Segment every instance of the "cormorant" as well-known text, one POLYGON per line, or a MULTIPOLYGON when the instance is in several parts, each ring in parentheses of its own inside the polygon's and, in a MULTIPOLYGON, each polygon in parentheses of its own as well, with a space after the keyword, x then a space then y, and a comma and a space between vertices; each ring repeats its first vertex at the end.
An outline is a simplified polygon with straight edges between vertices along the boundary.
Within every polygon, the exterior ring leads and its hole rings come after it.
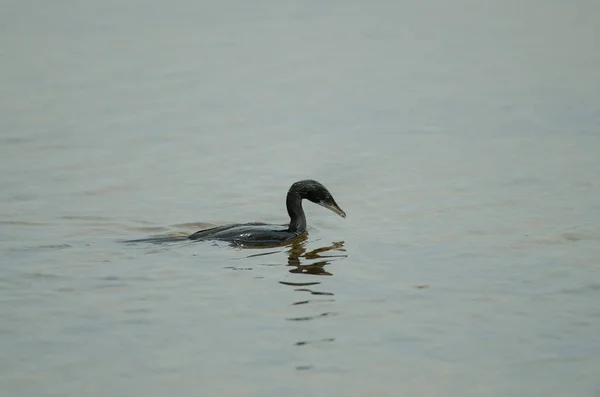
POLYGON ((319 182, 312 180, 302 180, 292 184, 287 194, 286 203, 287 211, 290 217, 290 222, 286 225, 278 225, 255 223, 224 225, 192 233, 188 238, 192 240, 210 240, 227 241, 237 245, 250 246, 273 245, 283 245, 306 232, 306 218, 302 206, 302 200, 305 199, 329 209, 342 217, 346 217, 345 212, 338 206, 330 192, 319 182))

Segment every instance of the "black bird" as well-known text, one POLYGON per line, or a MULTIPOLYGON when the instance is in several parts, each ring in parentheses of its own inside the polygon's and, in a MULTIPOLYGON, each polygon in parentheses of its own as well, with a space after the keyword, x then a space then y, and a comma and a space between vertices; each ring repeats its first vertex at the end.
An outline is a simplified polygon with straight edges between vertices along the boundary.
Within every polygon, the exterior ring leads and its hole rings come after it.
POLYGON ((302 200, 305 199, 329 209, 345 219, 346 213, 338 206, 330 192, 319 182, 312 180, 303 180, 293 183, 287 194, 286 205, 290 220, 288 225, 277 225, 258 223, 236 224, 221 226, 199 231, 189 236, 190 240, 212 240, 225 241, 244 246, 258 246, 283 245, 306 232, 306 218, 302 206, 302 200))

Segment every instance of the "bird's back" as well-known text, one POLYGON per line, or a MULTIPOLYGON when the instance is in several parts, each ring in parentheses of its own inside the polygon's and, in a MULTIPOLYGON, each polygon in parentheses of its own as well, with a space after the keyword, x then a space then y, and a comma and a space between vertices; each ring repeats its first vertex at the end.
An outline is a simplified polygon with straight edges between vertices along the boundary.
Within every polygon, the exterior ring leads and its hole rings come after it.
POLYGON ((221 226, 199 231, 189 236, 189 239, 195 240, 208 241, 213 240, 230 242, 239 245, 250 246, 273 245, 279 245, 288 242, 299 235, 293 232, 288 232, 288 225, 275 225, 259 223, 249 223, 247 224, 237 224, 221 226))

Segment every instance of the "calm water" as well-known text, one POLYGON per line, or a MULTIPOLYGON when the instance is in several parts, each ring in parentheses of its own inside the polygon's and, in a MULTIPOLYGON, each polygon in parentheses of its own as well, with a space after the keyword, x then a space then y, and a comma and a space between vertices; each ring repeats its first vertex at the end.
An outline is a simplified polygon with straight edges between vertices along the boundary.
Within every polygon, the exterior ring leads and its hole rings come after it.
POLYGON ((600 61, 598 1, 553 1, 311 2, 81 1, 4 1, 0 27, 0 396, 411 396, 600 396, 600 61), (284 196, 291 182, 309 177, 325 183, 348 216, 345 220, 317 206, 306 204, 310 236, 292 248, 244 250, 204 243, 125 245, 120 240, 159 234, 195 232, 201 225, 253 221, 285 223, 284 196))

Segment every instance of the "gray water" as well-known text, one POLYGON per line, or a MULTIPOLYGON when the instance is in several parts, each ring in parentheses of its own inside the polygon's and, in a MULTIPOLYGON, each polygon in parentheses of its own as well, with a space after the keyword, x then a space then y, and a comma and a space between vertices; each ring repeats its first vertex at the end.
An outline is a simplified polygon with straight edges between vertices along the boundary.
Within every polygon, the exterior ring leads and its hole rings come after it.
POLYGON ((3 1, 0 30, 0 396, 17 396, 600 396, 600 57, 597 1, 382 1, 370 2, 190 1, 15 1, 3 1), (346 219, 306 202, 309 238, 291 247, 247 250, 209 243, 123 244, 124 239, 192 232, 210 224, 259 221, 285 223, 284 195, 292 181, 313 178, 325 184, 348 215, 346 219))

